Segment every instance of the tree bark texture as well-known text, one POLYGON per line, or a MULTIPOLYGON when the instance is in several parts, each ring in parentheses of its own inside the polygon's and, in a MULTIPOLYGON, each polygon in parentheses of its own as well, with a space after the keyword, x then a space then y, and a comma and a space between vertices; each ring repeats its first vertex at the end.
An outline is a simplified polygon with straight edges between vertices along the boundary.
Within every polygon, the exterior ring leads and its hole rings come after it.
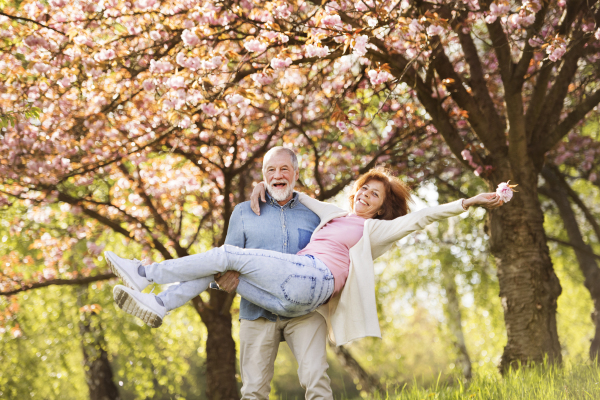
POLYGON ((464 376, 466 380, 471 380, 472 376, 472 364, 467 349, 462 327, 462 317, 460 307, 460 302, 454 275, 449 268, 442 267, 442 276, 443 284, 446 294, 447 304, 445 309, 448 320, 448 326, 454 337, 454 343, 458 352, 458 364, 460 364, 464 376))
POLYGON ((569 200, 567 184, 564 180, 560 178, 559 173, 556 169, 545 166, 542 172, 543 176, 549 187, 544 187, 543 194, 549 197, 555 202, 557 206, 570 242, 573 246, 574 251, 581 271, 584 277, 584 285, 588 290, 593 301, 594 307, 591 317, 595 325, 595 334, 590 346, 589 355, 592 361, 597 362, 600 355, 600 269, 596 260, 592 249, 584 240, 577 221, 575 213, 569 200))
MULTIPOLYGON (((94 311, 82 311, 80 317, 79 325, 81 336, 85 377, 89 390, 90 400, 116 400, 120 399, 118 389, 113 380, 113 372, 108 357, 106 342, 98 314, 94 311)), ((79 289, 78 303, 81 307, 87 301, 83 300, 87 297, 87 284, 79 289)))
POLYGON ((210 302, 206 304, 199 297, 193 298, 193 303, 207 329, 206 354, 206 380, 207 384, 206 395, 211 400, 240 400, 236 376, 236 350, 235 343, 232 337, 232 317, 230 311, 231 301, 234 295, 219 291, 211 290, 210 302))
POLYGON ((373 393, 377 392, 385 397, 387 392, 377 378, 367 372, 345 347, 341 346, 335 346, 330 344, 330 347, 336 355, 340 363, 351 376, 354 380, 358 380, 359 390, 363 390, 369 393, 373 393))
POLYGON ((490 250, 496 259, 501 301, 503 307, 508 340, 502 356, 500 367, 501 371, 505 371, 512 367, 543 361, 546 356, 551 363, 562 361, 556 323, 557 299, 562 289, 554 272, 543 226, 544 216, 538 199, 537 188, 537 173, 532 164, 520 162, 512 164, 512 173, 504 174, 519 184, 519 191, 507 205, 488 212, 490 232, 490 250), (520 164, 522 168, 515 168, 520 164))

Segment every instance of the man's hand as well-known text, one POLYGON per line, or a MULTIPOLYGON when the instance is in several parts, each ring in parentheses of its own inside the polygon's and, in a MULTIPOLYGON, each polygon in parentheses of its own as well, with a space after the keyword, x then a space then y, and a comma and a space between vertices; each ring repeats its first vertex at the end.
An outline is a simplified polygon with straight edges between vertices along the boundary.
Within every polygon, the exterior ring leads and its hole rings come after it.
POLYGON ((222 275, 219 273, 215 275, 215 280, 219 287, 226 292, 231 293, 236 290, 239 283, 239 277, 240 273, 236 271, 227 271, 222 275))
POLYGON ((260 182, 255 186, 251 195, 250 200, 251 208, 256 215, 260 215, 259 196, 263 203, 266 202, 265 191, 265 182, 260 182))

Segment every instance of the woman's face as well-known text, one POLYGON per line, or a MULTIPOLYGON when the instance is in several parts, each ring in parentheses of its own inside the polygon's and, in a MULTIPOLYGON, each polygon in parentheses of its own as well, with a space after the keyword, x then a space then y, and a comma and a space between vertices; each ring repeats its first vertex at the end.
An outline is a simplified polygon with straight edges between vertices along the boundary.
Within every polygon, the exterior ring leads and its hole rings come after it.
POLYGON ((375 217, 385 201, 385 187, 382 182, 375 180, 371 180, 367 182, 356 192, 354 200, 354 213, 358 216, 367 219, 375 217))

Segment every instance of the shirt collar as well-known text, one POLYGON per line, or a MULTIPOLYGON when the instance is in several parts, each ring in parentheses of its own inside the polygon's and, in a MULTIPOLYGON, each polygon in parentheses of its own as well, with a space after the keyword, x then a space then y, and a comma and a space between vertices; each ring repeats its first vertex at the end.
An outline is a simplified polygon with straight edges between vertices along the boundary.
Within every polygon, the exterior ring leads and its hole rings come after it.
POLYGON ((269 204, 272 206, 281 207, 279 208, 284 208, 289 206, 289 208, 293 208, 297 205, 299 197, 299 193, 294 191, 292 197, 286 204, 282 206, 267 192, 266 191, 266 196, 267 204, 269 204))

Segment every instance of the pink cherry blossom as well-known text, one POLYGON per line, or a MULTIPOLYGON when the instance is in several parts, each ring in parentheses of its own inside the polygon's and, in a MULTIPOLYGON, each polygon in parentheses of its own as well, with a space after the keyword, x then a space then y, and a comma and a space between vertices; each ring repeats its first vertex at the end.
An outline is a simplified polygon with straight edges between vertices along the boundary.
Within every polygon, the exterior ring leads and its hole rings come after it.
POLYGON ((103 49, 95 55, 94 58, 96 61, 100 62, 113 59, 116 58, 116 54, 114 50, 112 49, 103 49))
POLYGON ((286 58, 287 59, 273 58, 271 61, 271 67, 276 70, 281 70, 285 69, 291 65, 292 61, 290 57, 286 58))
POLYGON ((65 0, 49 0, 49 3, 51 7, 56 8, 60 8, 64 7, 67 3, 67 1, 65 0))
POLYGON ((435 25, 430 25, 427 29, 427 34, 430 36, 435 36, 440 35, 444 31, 442 27, 435 25))
POLYGON ((161 39, 161 35, 159 31, 154 30, 152 31, 151 31, 149 35, 152 40, 156 41, 161 39))
POLYGON ((204 69, 215 69, 222 65, 226 60, 224 57, 219 56, 215 56, 207 60, 202 60, 200 66, 204 69))
POLYGON ((142 9, 145 9, 153 7, 156 3, 156 0, 139 0, 137 3, 138 7, 142 9))
POLYGON ((472 163, 472 156, 469 150, 466 149, 461 152, 462 159, 470 163, 471 161, 472 163))
POLYGON ((153 79, 146 79, 142 84, 142 86, 144 90, 149 92, 154 90, 156 86, 153 81, 153 79))
POLYGON ((246 99, 242 96, 241 95, 236 93, 237 94, 228 95, 225 97, 225 101, 229 104, 232 105, 236 105, 245 101, 246 99))
POLYGON ((504 202, 508 202, 512 199, 513 195, 513 190, 510 186, 517 186, 515 185, 509 185, 510 180, 509 182, 503 182, 499 184, 497 188, 496 193, 500 198, 500 200, 504 202))
POLYGON ((290 7, 286 4, 279 6, 275 8, 274 13, 276 18, 282 19, 286 19, 290 17, 291 16, 290 7))
POLYGON ((343 121, 338 121, 336 124, 336 126, 340 131, 345 133, 346 132, 348 131, 348 128, 345 122, 343 121))
POLYGON ((165 73, 173 69, 173 68, 172 64, 166 61, 159 61, 151 60, 150 63, 150 72, 157 73, 165 73))
POLYGON ((393 78, 393 75, 385 71, 380 71, 371 69, 368 73, 369 78, 372 85, 375 86, 379 85, 388 81, 393 78))
POLYGON ((183 41, 186 46, 191 47, 198 45, 200 42, 199 38, 194 33, 187 29, 185 30, 184 30, 181 36, 181 37, 183 41))
POLYGON ((320 46, 313 44, 309 44, 304 47, 306 57, 317 57, 321 58, 327 56, 329 52, 329 50, 328 46, 320 46))
POLYGON ((595 33, 594 35, 597 40, 600 40, 600 28, 598 28, 595 33))
POLYGON ((206 104, 202 104, 200 107, 204 113, 205 113, 210 116, 218 115, 217 114, 221 111, 212 103, 208 103, 206 104))
POLYGON ((556 38, 551 45, 546 48, 546 50, 548 57, 551 61, 555 62, 561 59, 566 52, 566 45, 565 41, 560 38, 556 38))
POLYGON ((167 82, 167 86, 168 86, 173 89, 183 88, 186 86, 184 77, 180 76, 172 76, 167 82))
POLYGON ((369 40, 368 36, 364 35, 359 35, 354 39, 352 47, 353 49, 353 54, 355 54, 359 56, 364 56, 367 52, 366 48, 369 40))
POLYGON ((328 15, 322 18, 321 23, 326 26, 331 27, 335 27, 342 24, 342 22, 340 16, 336 14, 332 15, 328 15))
POLYGON ((42 275, 45 280, 48 280, 55 279, 57 275, 56 269, 52 268, 44 268, 42 272, 42 275))
POLYGON ((269 75, 265 73, 259 73, 251 75, 252 80, 262 86, 268 85, 272 83, 274 79, 269 75))
POLYGON ((179 128, 186 129, 190 127, 191 125, 191 120, 189 116, 188 115, 184 115, 178 122, 178 126, 179 128))
POLYGON ((41 63, 35 63, 33 67, 36 71, 40 73, 44 73, 50 70, 51 68, 51 66, 47 64, 41 63))
POLYGON ((249 40, 244 43, 244 47, 250 52, 263 52, 267 49, 267 44, 263 42, 258 39, 253 39, 249 40))

